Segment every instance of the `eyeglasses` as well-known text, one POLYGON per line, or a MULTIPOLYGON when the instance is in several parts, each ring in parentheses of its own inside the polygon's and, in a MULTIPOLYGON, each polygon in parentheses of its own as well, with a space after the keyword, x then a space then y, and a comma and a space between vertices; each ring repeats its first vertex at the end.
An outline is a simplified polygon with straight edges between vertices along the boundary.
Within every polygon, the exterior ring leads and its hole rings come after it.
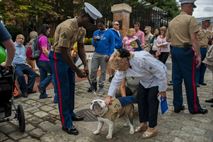
POLYGON ((120 26, 118 25, 120 24, 116 23, 113 25, 117 25, 120 26))

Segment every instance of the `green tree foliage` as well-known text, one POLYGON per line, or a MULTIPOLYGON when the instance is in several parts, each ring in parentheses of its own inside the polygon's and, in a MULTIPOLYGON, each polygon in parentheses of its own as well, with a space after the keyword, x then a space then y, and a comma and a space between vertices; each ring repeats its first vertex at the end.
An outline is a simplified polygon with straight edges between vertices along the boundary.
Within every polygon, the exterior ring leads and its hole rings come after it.
POLYGON ((20 31, 25 34, 32 30, 38 30, 41 24, 44 23, 53 23, 57 24, 61 21, 67 18, 68 16, 71 17, 73 16, 73 0, 3 0, 1 1, 0 2, 0 15, 2 15, 4 21, 7 26, 12 29, 17 29, 17 31, 20 31))
MULTIPOLYGON (((38 26, 39 28, 42 23, 48 23, 56 25, 63 20, 73 16, 80 11, 83 5, 83 0, 75 0, 75 2, 77 1, 80 3, 74 3, 74 0, 5 0, 0 0, 0 14, 3 18, 4 21, 7 26, 15 26, 10 29, 17 29, 17 31, 21 31, 23 33, 27 33, 31 30, 38 30, 38 26)), ((137 8, 144 4, 144 2, 148 2, 151 4, 146 8, 150 8, 156 6, 157 6, 169 13, 168 14, 169 18, 173 18, 178 12, 178 8, 176 4, 176 0, 88 0, 86 1, 96 6, 107 20, 112 19, 111 6, 114 4, 126 2, 127 3, 134 8, 137 8)))
POLYGON ((168 13, 168 18, 171 19, 176 16, 179 12, 176 0, 146 0, 146 1, 151 3, 151 4, 156 6, 162 9, 168 13))

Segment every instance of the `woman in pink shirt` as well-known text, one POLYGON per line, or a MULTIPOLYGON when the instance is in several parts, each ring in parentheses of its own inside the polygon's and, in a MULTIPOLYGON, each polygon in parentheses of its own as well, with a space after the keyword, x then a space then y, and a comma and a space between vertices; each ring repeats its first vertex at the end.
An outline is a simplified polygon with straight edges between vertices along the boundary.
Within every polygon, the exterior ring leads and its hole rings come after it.
POLYGON ((50 33, 50 29, 49 25, 45 24, 43 24, 40 30, 39 35, 38 44, 41 51, 40 57, 39 58, 36 62, 40 72, 40 85, 39 83, 38 87, 40 94, 39 98, 42 99, 47 98, 48 96, 46 93, 46 88, 51 82, 52 78, 52 74, 50 65, 48 56, 50 48, 50 45, 48 41, 48 37, 50 33))
POLYGON ((137 36, 139 41, 140 41, 141 45, 141 47, 144 47, 145 43, 145 37, 144 32, 140 30, 140 23, 138 22, 137 21, 134 25, 135 32, 135 36, 137 36))
POLYGON ((138 51, 142 50, 140 41, 139 41, 137 36, 135 36, 135 30, 134 28, 130 28, 129 30, 128 28, 127 34, 128 35, 124 37, 122 43, 123 41, 123 48, 124 48, 131 52, 138 51))
POLYGON ((156 56, 157 56, 159 60, 165 64, 168 58, 170 51, 170 46, 166 39, 166 34, 167 28, 164 26, 163 25, 160 29, 160 34, 157 38, 156 44, 158 48, 157 53, 156 51, 156 56))

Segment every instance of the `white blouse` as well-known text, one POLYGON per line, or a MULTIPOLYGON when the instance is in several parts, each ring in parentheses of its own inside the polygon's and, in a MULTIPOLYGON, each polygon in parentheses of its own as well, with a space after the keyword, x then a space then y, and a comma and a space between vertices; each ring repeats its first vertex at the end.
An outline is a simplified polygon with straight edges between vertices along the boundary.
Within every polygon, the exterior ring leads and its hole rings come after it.
POLYGON ((116 90, 120 85, 123 78, 127 77, 131 77, 140 78, 140 83, 146 88, 150 88, 155 86, 159 86, 158 87, 159 92, 166 91, 167 87, 167 69, 165 65, 158 60, 154 58, 151 54, 145 51, 141 51, 137 52, 132 53, 133 55, 129 62, 131 67, 126 71, 116 71, 114 78, 113 78, 109 88, 108 95, 111 96, 115 96, 116 90))

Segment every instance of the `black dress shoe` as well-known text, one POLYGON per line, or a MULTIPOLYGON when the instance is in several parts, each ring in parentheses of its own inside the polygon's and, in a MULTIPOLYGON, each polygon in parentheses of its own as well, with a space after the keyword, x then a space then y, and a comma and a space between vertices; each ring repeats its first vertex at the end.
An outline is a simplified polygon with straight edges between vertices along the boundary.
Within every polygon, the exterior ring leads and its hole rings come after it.
POLYGON ((177 110, 175 107, 174 112, 177 113, 181 113, 179 112, 185 109, 185 107, 183 105, 181 108, 177 108, 177 110))
POLYGON ((72 116, 72 120, 75 121, 83 121, 84 119, 84 117, 82 116, 72 116))
POLYGON ((213 107, 213 105, 210 106, 213 107))
POLYGON ((62 127, 62 130, 68 133, 68 134, 77 135, 79 134, 79 132, 76 128, 72 127, 74 128, 68 128, 62 127))
POLYGON ((204 83, 198 83, 201 85, 206 86, 208 84, 204 83))
POLYGON ((202 109, 200 109, 196 112, 191 112, 191 114, 204 114, 208 113, 208 110, 206 109, 200 108, 202 109))
POLYGON ((212 99, 206 100, 204 101, 208 103, 213 103, 213 97, 212 99))

